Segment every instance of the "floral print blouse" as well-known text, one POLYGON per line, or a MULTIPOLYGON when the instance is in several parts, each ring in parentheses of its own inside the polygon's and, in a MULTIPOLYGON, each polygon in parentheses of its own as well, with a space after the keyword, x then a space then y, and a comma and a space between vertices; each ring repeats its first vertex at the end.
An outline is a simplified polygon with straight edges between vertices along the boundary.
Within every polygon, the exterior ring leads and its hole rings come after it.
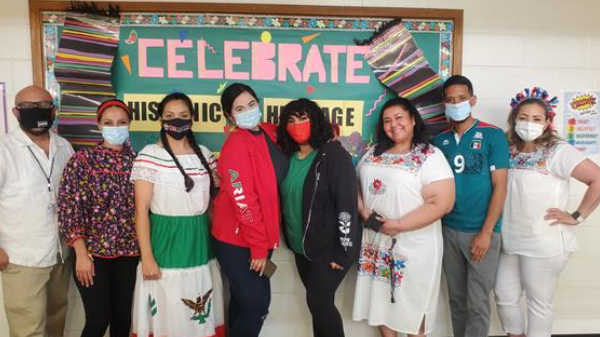
POLYGON ((64 169, 59 191, 58 202, 59 232, 62 240, 71 246, 77 238, 84 238, 89 253, 94 256, 104 258, 113 258, 123 256, 139 256, 140 253, 134 226, 134 192, 133 185, 129 180, 135 156, 133 149, 127 145, 120 151, 109 149, 99 145, 79 151, 72 158, 64 169))

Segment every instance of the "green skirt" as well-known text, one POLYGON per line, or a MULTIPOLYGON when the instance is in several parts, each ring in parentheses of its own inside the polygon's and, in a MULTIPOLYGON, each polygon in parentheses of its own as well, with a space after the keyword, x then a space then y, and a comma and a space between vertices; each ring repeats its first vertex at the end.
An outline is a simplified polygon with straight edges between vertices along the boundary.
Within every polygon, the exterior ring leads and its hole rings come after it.
POLYGON ((169 216, 150 213, 151 235, 151 243, 154 256, 157 263, 160 268, 186 268, 199 266, 207 264, 214 256, 208 218, 207 214, 188 216, 169 216))

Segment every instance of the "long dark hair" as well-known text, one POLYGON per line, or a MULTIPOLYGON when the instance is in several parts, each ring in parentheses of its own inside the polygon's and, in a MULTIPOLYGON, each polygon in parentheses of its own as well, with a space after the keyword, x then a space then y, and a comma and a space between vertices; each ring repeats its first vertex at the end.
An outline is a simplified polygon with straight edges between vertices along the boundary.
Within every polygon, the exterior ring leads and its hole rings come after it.
POLYGON ((233 103, 237 97, 241 95, 242 93, 247 92, 254 97, 258 105, 259 100, 254 90, 249 86, 245 84, 239 83, 233 83, 227 87, 224 91, 221 96, 221 104, 224 115, 231 120, 231 115, 233 103))
POLYGON ((394 141, 388 137, 384 130, 384 111, 389 108, 396 106, 400 107, 407 111, 415 123, 413 131, 413 136, 411 142, 411 149, 421 144, 427 146, 429 145, 429 139, 425 124, 420 114, 416 108, 408 99, 401 97, 396 97, 387 101, 382 108, 380 114, 376 130, 377 143, 374 150, 374 155, 379 156, 391 148, 395 145, 394 141))
MULTIPOLYGON (((185 103, 193 117, 192 118, 192 122, 197 115, 197 113, 191 100, 188 96, 182 93, 176 92, 164 97, 158 106, 158 113, 161 119, 165 108, 168 103, 174 101, 181 101, 185 103)), ((188 176, 170 147, 164 128, 161 128, 160 135, 162 143, 165 149, 169 154, 184 177, 186 192, 190 192, 194 186, 194 182, 192 178, 188 176)), ((204 156, 196 140, 192 130, 187 133, 187 140, 189 144, 193 149, 195 153, 198 157, 209 176, 210 182, 210 191, 214 191, 214 183, 212 175, 212 171, 207 160, 204 156)))
POLYGON ((299 151, 299 146, 291 137, 287 131, 288 119, 292 116, 298 116, 307 115, 311 124, 311 133, 308 142, 313 149, 319 148, 334 137, 332 126, 317 103, 311 100, 304 98, 289 102, 284 108, 279 118, 279 124, 277 130, 277 141, 281 148, 282 152, 288 156, 295 152, 299 151))

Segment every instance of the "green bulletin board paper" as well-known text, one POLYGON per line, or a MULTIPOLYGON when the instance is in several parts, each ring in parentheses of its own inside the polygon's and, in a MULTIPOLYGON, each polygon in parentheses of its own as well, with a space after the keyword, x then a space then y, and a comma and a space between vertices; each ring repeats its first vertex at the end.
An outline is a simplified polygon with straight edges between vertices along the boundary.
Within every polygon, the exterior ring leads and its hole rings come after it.
MULTIPOLYGON (((220 89, 234 82, 242 82, 251 86, 259 95, 265 121, 276 122, 279 109, 289 100, 305 97, 318 101, 333 122, 342 126, 342 135, 346 137, 357 131, 365 142, 370 143, 381 104, 395 95, 379 83, 360 54, 356 53, 351 59, 354 63, 351 72, 354 77, 348 75, 348 50, 358 48, 353 40, 370 38, 376 27, 383 22, 379 19, 356 19, 342 28, 320 25, 311 18, 287 18, 289 23, 303 22, 297 27, 276 26, 274 18, 259 17, 259 22, 250 28, 248 16, 218 16, 217 24, 184 22, 180 19, 163 23, 153 14, 139 14, 139 23, 121 18, 119 54, 113 67, 113 83, 120 98, 125 100, 134 110, 131 141, 136 149, 157 140, 159 124, 155 113, 158 101, 166 94, 177 91, 189 94, 198 106, 199 120, 194 127, 198 140, 217 153, 225 137, 223 130, 224 120, 220 110, 220 89), (289 52, 293 48, 302 50, 297 64, 300 75, 295 78, 290 70, 280 71, 280 64, 297 54, 289 52), (241 63, 230 67, 238 76, 225 75, 226 61, 225 44, 236 47, 230 54, 241 63), (260 51, 269 53, 269 48, 273 49, 273 55, 267 55, 267 67, 252 67, 252 60, 260 57, 260 51), (223 72, 223 78, 206 78, 201 63, 211 71, 223 72), (147 59, 140 57, 140 40, 146 45, 163 44, 157 47, 145 47, 147 59), (141 69, 143 63, 148 67, 162 69, 162 77, 156 77, 156 69, 150 71, 141 69), (337 50, 338 67, 332 66, 332 48, 337 50), (247 73, 248 79, 240 79, 239 73, 247 73), (199 62, 199 54, 204 54, 205 62, 199 62), (319 61, 307 62, 308 58, 321 60, 322 68, 319 61), (240 44, 247 43, 248 49, 240 48, 240 44), (272 66, 275 72, 267 71, 272 66), (313 65, 305 69, 306 63, 313 65), (231 26, 231 20, 238 20, 231 26)), ((451 60, 452 24, 446 21, 417 21, 405 20, 405 24, 411 32, 433 69, 441 73, 442 77, 449 77, 451 60)), ((47 42, 58 41, 61 22, 45 22, 45 38, 47 42)), ((50 63, 54 56, 47 52, 45 56, 50 63)), ((51 74, 46 74, 47 82, 52 79, 51 74)))

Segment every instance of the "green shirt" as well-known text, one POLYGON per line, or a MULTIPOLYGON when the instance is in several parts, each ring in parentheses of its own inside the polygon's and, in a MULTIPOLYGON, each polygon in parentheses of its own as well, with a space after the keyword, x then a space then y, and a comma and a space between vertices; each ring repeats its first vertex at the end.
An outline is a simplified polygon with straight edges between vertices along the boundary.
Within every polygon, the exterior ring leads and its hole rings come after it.
POLYGON ((282 184, 281 189, 282 196, 283 214, 285 222, 285 234, 291 249, 296 253, 304 255, 303 242, 303 226, 302 205, 304 183, 309 170, 318 151, 314 150, 303 159, 298 159, 298 152, 294 153, 290 159, 290 164, 288 173, 282 184))
MULTIPOLYGON (((470 129, 464 133, 459 140, 452 130, 440 133, 434 140, 434 145, 441 149, 454 172, 456 197, 453 210, 442 219, 442 224, 460 232, 479 232, 487 215, 489 205, 493 191, 491 180, 491 172, 497 169, 507 169, 509 165, 509 151, 506 136, 502 130, 494 126, 476 120, 470 129)), ((500 232, 501 216, 495 225, 494 232, 500 232)))

